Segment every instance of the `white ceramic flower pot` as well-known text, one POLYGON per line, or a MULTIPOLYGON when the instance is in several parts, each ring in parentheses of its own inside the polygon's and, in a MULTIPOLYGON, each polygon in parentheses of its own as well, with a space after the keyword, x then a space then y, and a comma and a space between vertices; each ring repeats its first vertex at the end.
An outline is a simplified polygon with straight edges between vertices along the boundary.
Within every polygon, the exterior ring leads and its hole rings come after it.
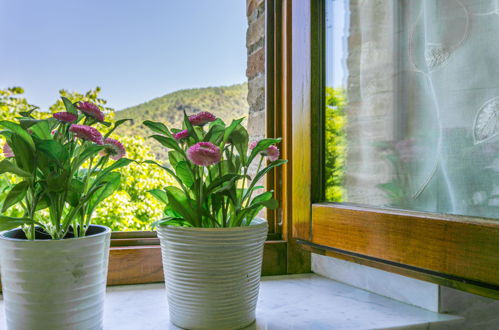
POLYGON ((192 228, 168 226, 161 226, 158 230, 158 235, 161 241, 162 253, 170 316, 171 322, 179 327, 189 329, 239 329, 252 323, 255 319, 255 312, 259 289, 264 243, 267 237, 268 225, 266 220, 260 219, 254 219, 251 226, 230 228, 192 228))
POLYGON ((103 328, 103 311, 107 276, 110 235, 111 231, 107 227, 92 225, 87 232, 87 237, 58 240, 31 240, 19 239, 25 236, 20 229, 0 233, 0 265, 5 311, 8 330, 97 330, 103 328))

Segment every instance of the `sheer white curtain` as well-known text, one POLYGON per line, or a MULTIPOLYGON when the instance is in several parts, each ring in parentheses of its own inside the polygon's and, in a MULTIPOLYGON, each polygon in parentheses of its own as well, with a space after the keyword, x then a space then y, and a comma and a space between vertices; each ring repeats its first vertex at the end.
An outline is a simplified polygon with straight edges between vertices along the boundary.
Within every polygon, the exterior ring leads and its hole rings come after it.
POLYGON ((349 26, 345 36, 348 40, 348 53, 343 54, 348 70, 348 83, 347 130, 348 146, 345 185, 347 192, 347 201, 378 206, 388 206, 433 212, 492 217, 499 217, 499 0, 395 0, 391 1, 351 0, 348 5, 349 26))

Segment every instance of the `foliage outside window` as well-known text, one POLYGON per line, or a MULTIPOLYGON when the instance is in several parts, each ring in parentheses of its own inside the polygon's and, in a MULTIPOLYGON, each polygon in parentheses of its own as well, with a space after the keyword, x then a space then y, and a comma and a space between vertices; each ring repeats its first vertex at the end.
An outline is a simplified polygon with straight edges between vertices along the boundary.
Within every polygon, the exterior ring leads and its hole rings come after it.
POLYGON ((326 187, 325 196, 326 200, 333 202, 342 202, 345 194, 345 189, 343 185, 345 160, 346 156, 346 134, 345 132, 346 118, 344 111, 346 102, 345 91, 341 88, 326 87, 326 106, 325 113, 327 120, 325 126, 325 142, 326 148, 325 165, 326 187))

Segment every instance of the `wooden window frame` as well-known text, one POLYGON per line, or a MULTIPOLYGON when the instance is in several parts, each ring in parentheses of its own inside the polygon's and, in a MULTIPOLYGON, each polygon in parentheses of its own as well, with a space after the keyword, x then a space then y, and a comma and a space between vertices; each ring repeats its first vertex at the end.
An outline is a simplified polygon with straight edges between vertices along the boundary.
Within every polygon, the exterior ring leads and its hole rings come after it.
POLYGON ((284 202, 283 215, 283 235, 288 241, 288 260, 295 264, 306 262, 307 256, 300 253, 298 249, 335 257, 423 280, 498 299, 499 295, 499 222, 478 218, 376 208, 323 202, 323 172, 321 167, 324 157, 323 139, 325 62, 324 57, 324 0, 275 0, 271 2, 276 16, 280 22, 275 44, 279 45, 269 61, 274 64, 274 69, 267 72, 273 76, 273 89, 268 100, 276 110, 271 119, 278 125, 273 129, 283 136, 285 143, 282 149, 284 157, 290 160, 290 164, 284 168, 281 178, 284 182, 280 196, 284 202))

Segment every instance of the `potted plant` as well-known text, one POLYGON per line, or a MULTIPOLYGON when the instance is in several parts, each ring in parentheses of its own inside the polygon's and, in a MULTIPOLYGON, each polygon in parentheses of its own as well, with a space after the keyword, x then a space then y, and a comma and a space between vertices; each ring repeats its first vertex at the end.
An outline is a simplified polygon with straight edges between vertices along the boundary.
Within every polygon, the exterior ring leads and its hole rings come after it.
POLYGON ((265 191, 257 184, 272 168, 284 164, 286 160, 279 160, 279 150, 276 145, 281 139, 265 139, 249 144, 248 132, 241 124, 243 119, 235 120, 229 126, 206 111, 189 117, 184 113, 183 129, 170 129, 161 123, 148 121, 143 122, 156 134, 151 136, 168 149, 170 168, 156 163, 177 180, 178 186, 170 186, 149 192, 165 204, 164 218, 155 223, 161 243, 163 262, 171 322, 183 328, 194 329, 238 329, 255 321, 255 311, 259 288, 264 243, 269 229, 266 220, 256 217, 264 207, 274 209, 278 206, 271 191, 265 191), (250 165, 257 164, 255 175, 249 176, 250 165))
POLYGON ((104 136, 93 126, 98 123, 110 126, 104 119, 104 115, 96 105, 87 102, 71 103, 68 99, 62 98, 67 112, 59 112, 47 119, 35 119, 33 111, 23 112, 17 122, 0 121, 1 133, 7 141, 3 148, 5 158, 0 163, 0 174, 11 173, 17 183, 11 187, 3 201, 0 230, 4 230, 0 235, 0 264, 4 303, 8 329, 103 329, 103 306, 107 274, 110 228, 91 224, 93 213, 98 204, 116 190, 120 182, 120 174, 113 170, 131 163, 130 159, 122 158, 126 152, 122 144, 108 136, 125 120, 118 121, 104 136), (23 217, 14 217, 4 215, 14 204, 21 208, 23 217))

